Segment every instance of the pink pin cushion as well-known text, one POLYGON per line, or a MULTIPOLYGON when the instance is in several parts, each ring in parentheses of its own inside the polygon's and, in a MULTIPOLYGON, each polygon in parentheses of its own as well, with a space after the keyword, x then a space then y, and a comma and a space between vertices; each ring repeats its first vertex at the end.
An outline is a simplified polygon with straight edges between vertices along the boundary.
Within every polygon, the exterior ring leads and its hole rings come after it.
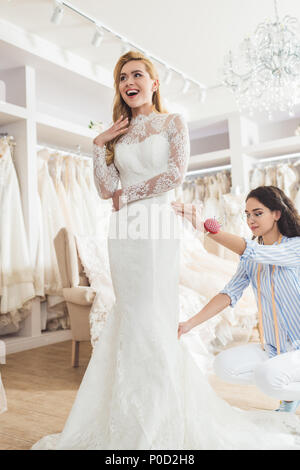
POLYGON ((215 219, 214 218, 210 218, 205 220, 204 225, 205 230, 213 234, 217 234, 220 231, 221 227, 220 223, 215 219))

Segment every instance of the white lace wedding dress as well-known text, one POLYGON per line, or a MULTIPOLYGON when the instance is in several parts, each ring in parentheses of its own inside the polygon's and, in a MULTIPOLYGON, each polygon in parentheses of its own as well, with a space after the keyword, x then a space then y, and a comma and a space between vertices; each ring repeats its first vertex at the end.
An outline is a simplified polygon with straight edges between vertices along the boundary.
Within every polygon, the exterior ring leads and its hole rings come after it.
POLYGON ((27 236, 25 228, 19 184, 13 161, 11 155, 10 148, 8 144, 0 140, 0 324, 2 315, 10 313, 12 320, 15 318, 17 325, 19 316, 17 309, 25 308, 30 310, 30 304, 35 295, 33 268, 30 259, 27 236))
POLYGON ((285 416, 270 412, 245 412, 233 408, 216 396, 197 364, 196 358, 188 348, 185 337, 178 341, 177 336, 179 305, 179 253, 180 241, 176 234, 180 220, 169 204, 174 198, 174 188, 181 183, 188 161, 189 149, 187 128, 180 115, 151 113, 147 116, 139 116, 131 121, 129 132, 121 138, 116 146, 115 161, 107 168, 104 149, 96 148, 95 165, 95 180, 102 197, 108 197, 117 189, 119 178, 124 189, 123 198, 128 204, 119 211, 112 213, 108 243, 111 273, 116 299, 95 347, 75 401, 62 433, 43 437, 32 449, 224 449, 300 449, 300 421, 294 416, 285 416), (143 237, 144 224, 156 228, 161 219, 164 231, 168 220, 171 228, 168 237, 143 237))

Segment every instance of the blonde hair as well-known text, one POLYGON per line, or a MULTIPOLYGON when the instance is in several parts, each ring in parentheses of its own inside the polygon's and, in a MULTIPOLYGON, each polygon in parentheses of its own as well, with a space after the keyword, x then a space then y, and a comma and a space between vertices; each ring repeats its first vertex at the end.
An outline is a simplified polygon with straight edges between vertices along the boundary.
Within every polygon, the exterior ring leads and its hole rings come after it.
MULTIPOLYGON (((140 52, 130 51, 120 57, 114 69, 114 80, 115 94, 113 108, 113 122, 116 122, 123 114, 123 118, 128 117, 129 124, 132 118, 131 108, 126 104, 121 95, 119 90, 120 76, 123 66, 127 63, 134 60, 143 62, 152 80, 159 79, 158 74, 154 66, 150 60, 140 52)), ((106 162, 109 166, 114 160, 114 149, 116 143, 122 134, 106 144, 106 162)), ((152 108, 159 113, 166 113, 167 111, 162 106, 159 88, 153 93, 152 100, 152 108)))

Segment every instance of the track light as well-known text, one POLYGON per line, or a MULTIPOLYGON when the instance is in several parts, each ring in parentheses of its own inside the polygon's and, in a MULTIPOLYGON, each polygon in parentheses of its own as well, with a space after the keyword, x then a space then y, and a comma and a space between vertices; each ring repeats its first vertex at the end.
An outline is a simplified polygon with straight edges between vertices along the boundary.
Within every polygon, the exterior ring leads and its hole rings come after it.
POLYGON ((198 95, 199 101, 202 103, 204 103, 206 100, 207 93, 207 89, 205 88, 199 88, 198 95))
POLYGON ((122 55, 123 55, 130 51, 131 48, 129 44, 130 43, 124 42, 122 44, 122 55))
POLYGON ((55 7, 50 21, 56 25, 60 24, 61 21, 64 13, 63 3, 57 0, 55 2, 55 7))
POLYGON ((189 82, 186 78, 184 84, 184 86, 182 92, 184 94, 186 94, 187 93, 189 89, 191 84, 190 81, 189 82))
POLYGON ((96 26, 96 30, 92 39, 92 40, 91 44, 95 47, 99 47, 104 37, 104 33, 101 28, 102 27, 96 26))
POLYGON ((172 71, 171 69, 167 69, 164 81, 165 85, 169 85, 170 81, 171 83, 172 75, 172 71))
MULTIPOLYGON (((98 26, 97 19, 89 15, 85 12, 79 9, 70 3, 70 1, 62 0, 53 0, 54 6, 53 12, 51 18, 51 22, 56 25, 61 23, 65 9, 69 9, 94 25, 96 29, 90 43, 95 47, 99 47, 106 33, 107 32, 111 34, 119 41, 120 49, 124 55, 131 50, 139 51, 143 53, 146 57, 159 63, 162 68, 165 72, 164 77, 162 81, 166 86, 169 85, 175 73, 175 78, 180 77, 184 80, 183 93, 187 93, 191 86, 198 86, 200 90, 199 93, 199 99, 204 103, 207 88, 206 88, 199 82, 192 79, 188 79, 188 77, 176 68, 170 66, 164 61, 146 51, 145 50, 110 28, 101 22, 101 26, 98 26)), ((215 87, 209 87, 209 89, 215 88, 223 85, 220 84, 215 87)))

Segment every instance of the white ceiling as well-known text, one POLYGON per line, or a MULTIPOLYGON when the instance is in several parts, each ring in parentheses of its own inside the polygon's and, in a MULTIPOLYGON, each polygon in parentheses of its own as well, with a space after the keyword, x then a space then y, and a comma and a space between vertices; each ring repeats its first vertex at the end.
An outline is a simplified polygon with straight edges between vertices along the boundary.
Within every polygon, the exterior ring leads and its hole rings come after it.
MULTIPOLYGON (((273 0, 129 0, 69 0, 72 4, 111 28, 188 75, 208 86, 212 86, 219 82, 219 72, 225 53, 231 48, 235 48, 245 36, 252 33, 257 25, 265 19, 274 17, 273 0)), ((120 54, 119 42, 108 34, 100 48, 94 48, 90 43, 94 27, 84 19, 66 9, 61 25, 55 26, 50 22, 53 6, 53 0, 0 0, 0 14, 1 18, 16 24, 28 31, 34 33, 94 62, 99 63, 111 70, 120 54)), ((279 16, 289 15, 300 17, 300 0, 279 0, 279 16)))

